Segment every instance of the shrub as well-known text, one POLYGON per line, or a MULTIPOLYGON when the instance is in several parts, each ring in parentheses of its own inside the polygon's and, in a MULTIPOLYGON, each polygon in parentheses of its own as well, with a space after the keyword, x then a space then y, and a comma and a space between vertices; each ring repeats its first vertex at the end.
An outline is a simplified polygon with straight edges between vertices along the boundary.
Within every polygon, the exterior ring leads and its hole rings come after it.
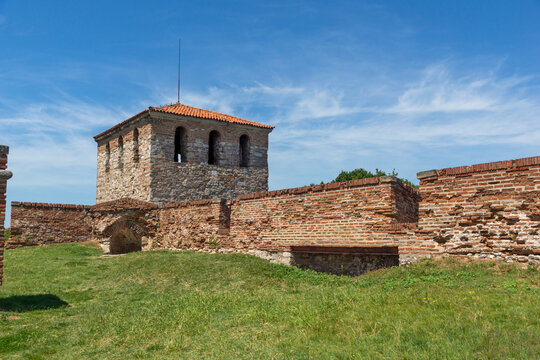
MULTIPOLYGON (((362 168, 358 168, 351 171, 343 171, 331 182, 340 182, 366 178, 386 176, 393 176, 398 177, 398 173, 394 169, 390 174, 384 171, 376 168, 374 173, 370 171, 366 170, 362 168)), ((418 189, 418 185, 413 184, 412 182, 403 178, 399 178, 402 182, 414 188, 418 189)))

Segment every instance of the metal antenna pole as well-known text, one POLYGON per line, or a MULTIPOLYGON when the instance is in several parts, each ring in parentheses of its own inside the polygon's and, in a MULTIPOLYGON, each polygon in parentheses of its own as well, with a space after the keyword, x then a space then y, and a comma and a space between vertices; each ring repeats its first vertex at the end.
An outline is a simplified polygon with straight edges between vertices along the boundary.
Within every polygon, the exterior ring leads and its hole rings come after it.
POLYGON ((178 98, 177 102, 180 103, 180 67, 181 49, 181 39, 179 39, 179 50, 178 67, 178 98))

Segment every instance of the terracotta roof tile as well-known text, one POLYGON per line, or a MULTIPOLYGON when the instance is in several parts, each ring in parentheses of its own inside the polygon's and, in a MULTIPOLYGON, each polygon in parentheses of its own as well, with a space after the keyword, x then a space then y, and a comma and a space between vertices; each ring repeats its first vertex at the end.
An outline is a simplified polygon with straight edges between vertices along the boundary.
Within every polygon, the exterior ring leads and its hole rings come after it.
POLYGON ((251 126, 269 129, 273 129, 274 126, 255 122, 225 114, 213 111, 193 107, 183 104, 178 103, 174 104, 155 107, 150 107, 144 110, 132 117, 93 137, 96 140, 107 133, 120 127, 130 122, 141 115, 148 113, 152 111, 176 115, 213 120, 231 123, 251 126))
POLYGON ((201 109, 178 103, 174 104, 157 107, 150 107, 149 109, 154 111, 184 116, 207 119, 239 124, 247 125, 264 128, 273 129, 273 126, 255 122, 236 117, 221 113, 213 111, 201 109))

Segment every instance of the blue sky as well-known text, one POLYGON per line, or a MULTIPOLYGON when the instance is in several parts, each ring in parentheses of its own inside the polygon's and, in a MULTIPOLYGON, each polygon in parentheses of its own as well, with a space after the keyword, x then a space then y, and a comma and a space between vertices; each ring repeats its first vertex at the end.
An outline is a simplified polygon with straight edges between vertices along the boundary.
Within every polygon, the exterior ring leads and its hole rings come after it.
POLYGON ((92 136, 149 106, 176 102, 177 40, 182 37, 182 103, 223 112, 276 126, 269 140, 270 189, 278 189, 331 180, 341 171, 357 168, 397 170, 400 175, 416 181, 415 173, 421 170, 540 155, 540 1, 266 1, 42 1, 0 0, 0 143, 11 146, 9 166, 15 175, 8 185, 8 200, 91 204, 95 202, 95 145, 92 136))

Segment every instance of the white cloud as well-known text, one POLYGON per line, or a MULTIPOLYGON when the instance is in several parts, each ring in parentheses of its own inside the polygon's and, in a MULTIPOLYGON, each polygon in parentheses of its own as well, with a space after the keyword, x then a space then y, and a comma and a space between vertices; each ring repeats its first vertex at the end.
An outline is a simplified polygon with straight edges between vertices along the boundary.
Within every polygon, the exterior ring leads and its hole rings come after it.
POLYGON ((461 77, 453 77, 446 66, 439 64, 426 69, 421 80, 411 86, 399 96, 397 104, 387 110, 388 112, 403 113, 465 112, 470 111, 486 111, 495 112, 505 109, 512 109, 518 106, 528 105, 527 99, 514 97, 510 92, 515 88, 526 83, 531 77, 518 77, 498 78, 494 73, 482 74, 471 74, 461 77))
MULTIPOLYGON (((540 106, 535 100, 537 96, 532 77, 500 76, 496 71, 466 74, 458 76, 446 65, 434 65, 420 73, 420 77, 382 97, 380 92, 381 82, 366 83, 362 89, 336 88, 332 81, 294 85, 287 84, 271 85, 258 83, 248 86, 211 87, 204 93, 186 92, 181 102, 195 106, 232 114, 253 120, 277 125, 271 137, 271 179, 283 179, 273 185, 280 187, 316 180, 339 169, 378 163, 382 167, 396 167, 392 159, 408 155, 411 160, 425 155, 420 148, 436 149, 440 148, 459 149, 464 146, 503 146, 533 147, 540 142, 540 106)), ((0 118, 1 129, 0 142, 9 144, 13 148, 9 166, 18 174, 12 183, 16 186, 61 186, 79 184, 93 185, 95 181, 95 144, 91 136, 136 113, 140 108, 128 111, 62 95, 60 100, 15 107, 25 109, 0 118)), ((159 91, 152 98, 153 103, 140 101, 141 107, 175 102, 159 91)), ((447 166, 446 161, 441 161, 440 166, 447 166)))
MULTIPOLYGON (((381 96, 381 84, 367 84, 361 89, 340 88, 336 90, 331 82, 293 86, 287 84, 276 86, 262 84, 246 87, 214 88, 203 94, 191 94, 187 99, 198 105, 212 106, 249 119, 277 125, 271 136, 271 179, 278 179, 274 187, 297 185, 319 179, 342 168, 374 165, 389 169, 397 166, 396 162, 410 174, 423 169, 415 167, 415 158, 426 158, 425 149, 431 149, 432 157, 441 152, 437 149, 445 148, 456 154, 470 147, 483 148, 498 147, 504 155, 493 160, 516 157, 511 153, 505 153, 504 148, 534 148, 540 141, 540 107, 533 77, 501 76, 497 70, 479 71, 457 75, 448 64, 429 66, 407 85, 381 96)), ((448 160, 438 159, 439 167, 448 166, 448 160)), ((481 161, 471 156, 470 163, 481 161)))
POLYGON ((10 187, 20 188, 27 187, 38 187, 95 184, 95 162, 96 146, 92 136, 124 119, 128 113, 122 110, 106 107, 95 103, 74 99, 67 97, 63 97, 55 102, 43 103, 17 106, 22 110, 0 118, 1 129, 0 134, 0 143, 10 145, 9 167, 16 175, 10 183, 10 187))

